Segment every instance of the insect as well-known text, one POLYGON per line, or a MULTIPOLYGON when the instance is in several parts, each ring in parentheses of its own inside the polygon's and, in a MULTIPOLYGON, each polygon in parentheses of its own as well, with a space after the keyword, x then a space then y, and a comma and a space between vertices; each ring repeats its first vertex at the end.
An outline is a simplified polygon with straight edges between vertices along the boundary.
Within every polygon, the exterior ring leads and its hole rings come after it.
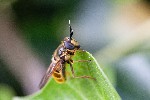
MULTIPOLYGON (((40 83, 39 87, 41 88, 47 83, 48 79, 52 76, 57 83, 64 83, 66 79, 65 68, 66 68, 65 64, 68 63, 70 66, 72 74, 74 78, 89 78, 93 79, 92 77, 88 76, 75 76, 73 66, 72 67, 73 62, 72 57, 75 53, 76 51, 80 49, 80 45, 79 44, 76 40, 72 38, 73 34, 73 28, 72 30, 70 23, 70 19, 69 21, 70 33, 70 37, 65 37, 64 39, 54 52, 51 61, 52 59, 52 62, 47 70, 46 74, 45 74, 40 83)), ((81 61, 82 63, 82 60, 81 61)))

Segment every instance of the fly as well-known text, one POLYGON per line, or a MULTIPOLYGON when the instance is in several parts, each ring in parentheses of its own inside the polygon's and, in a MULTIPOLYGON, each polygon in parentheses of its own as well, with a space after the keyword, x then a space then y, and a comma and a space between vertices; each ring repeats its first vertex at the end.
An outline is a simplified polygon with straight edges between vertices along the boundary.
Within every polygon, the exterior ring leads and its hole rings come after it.
MULTIPOLYGON (((51 61, 52 59, 52 61, 49 67, 48 68, 46 73, 42 79, 39 86, 41 88, 47 83, 48 79, 52 76, 57 83, 64 83, 66 79, 65 68, 66 68, 65 64, 68 63, 70 66, 73 77, 74 78, 88 78, 95 79, 89 76, 75 76, 73 66, 72 67, 73 62, 72 57, 75 53, 76 51, 80 49, 80 45, 79 44, 76 40, 72 38, 73 34, 73 28, 72 30, 70 23, 70 19, 69 21, 70 33, 70 37, 65 37, 64 39, 54 52, 51 61)), ((79 61, 82 62, 82 60, 79 61)), ((84 61, 86 61, 85 59, 84 61)))

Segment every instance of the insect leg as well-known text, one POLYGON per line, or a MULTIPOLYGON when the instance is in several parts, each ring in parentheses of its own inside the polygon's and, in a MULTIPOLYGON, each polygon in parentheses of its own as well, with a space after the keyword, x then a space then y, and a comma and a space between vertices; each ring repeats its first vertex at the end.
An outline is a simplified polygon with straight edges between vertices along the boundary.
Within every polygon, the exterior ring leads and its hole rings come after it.
POLYGON ((69 63, 70 65, 71 71, 74 79, 75 78, 87 78, 91 79, 96 80, 96 79, 90 76, 75 76, 73 67, 71 63, 69 63))
POLYGON ((73 61, 73 63, 76 62, 90 62, 92 60, 75 60, 77 61, 73 61))
POLYGON ((70 63, 74 64, 72 63, 79 62, 90 62, 92 60, 77 60, 75 61, 71 59, 70 62, 70 63))
POLYGON ((82 52, 86 52, 86 50, 79 49, 76 51, 82 52))

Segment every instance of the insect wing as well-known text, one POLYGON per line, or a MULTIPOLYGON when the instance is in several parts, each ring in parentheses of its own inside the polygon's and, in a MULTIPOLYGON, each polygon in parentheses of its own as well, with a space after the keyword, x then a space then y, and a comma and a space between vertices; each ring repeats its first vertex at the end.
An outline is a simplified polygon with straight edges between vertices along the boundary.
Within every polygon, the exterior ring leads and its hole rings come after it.
POLYGON ((60 61, 58 62, 55 64, 56 63, 51 63, 48 69, 47 70, 46 74, 44 75, 39 85, 40 90, 47 82, 49 78, 50 78, 54 71, 56 71, 57 68, 61 66, 61 62, 60 61))

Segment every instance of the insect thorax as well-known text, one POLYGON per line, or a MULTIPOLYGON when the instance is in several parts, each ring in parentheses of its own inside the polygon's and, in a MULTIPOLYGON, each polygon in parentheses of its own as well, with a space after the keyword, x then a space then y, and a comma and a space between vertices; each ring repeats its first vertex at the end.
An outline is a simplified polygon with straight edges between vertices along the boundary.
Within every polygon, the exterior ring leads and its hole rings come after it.
POLYGON ((61 59, 66 62, 67 61, 71 59, 71 56, 72 52, 67 49, 63 46, 63 45, 59 47, 57 53, 57 54, 59 57, 61 59))
POLYGON ((63 42, 62 40, 62 42, 55 51, 53 55, 53 57, 52 61, 54 61, 55 59, 56 62, 60 60, 63 60, 65 62, 70 60, 71 59, 71 55, 72 57, 77 49, 78 50, 80 47, 79 43, 74 39, 72 38, 70 39, 69 37, 65 37, 64 40, 63 42))

